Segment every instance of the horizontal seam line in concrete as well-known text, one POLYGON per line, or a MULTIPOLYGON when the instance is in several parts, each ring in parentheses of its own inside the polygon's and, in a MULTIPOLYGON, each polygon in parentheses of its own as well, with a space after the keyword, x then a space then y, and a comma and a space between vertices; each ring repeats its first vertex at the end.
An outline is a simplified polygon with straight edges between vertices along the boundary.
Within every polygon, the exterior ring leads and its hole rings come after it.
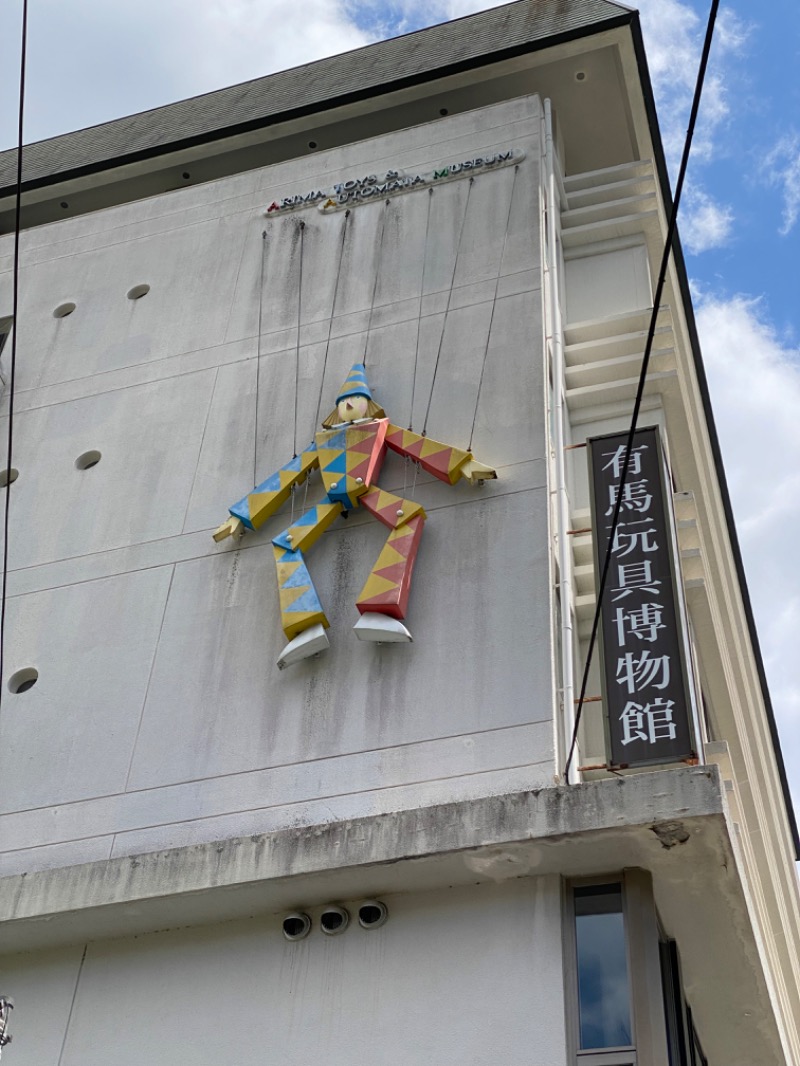
MULTIPOLYGON (((237 366, 241 362, 249 362, 256 358, 256 354, 243 356, 212 366, 159 375, 153 375, 140 382, 132 382, 128 385, 118 385, 86 392, 66 399, 24 406, 17 405, 16 415, 24 415, 33 410, 42 410, 48 407, 57 407, 67 403, 76 403, 113 392, 123 392, 127 389, 135 389, 195 374, 206 373, 211 370, 237 366)), ((149 359, 142 362, 134 362, 127 367, 121 367, 79 377, 69 377, 60 382, 53 382, 47 385, 39 384, 19 391, 20 396, 43 389, 55 389, 81 382, 91 382, 102 374, 120 373, 145 367, 160 367, 166 360, 185 358, 200 352, 208 352, 231 345, 258 341, 258 334, 231 341, 225 341, 203 348, 164 357, 160 359, 149 359)), ((384 326, 372 326, 374 332, 413 321, 440 318, 464 310, 513 299, 518 296, 541 291, 541 285, 500 296, 488 296, 484 299, 450 308, 450 311, 429 311, 424 314, 412 314, 408 317, 399 319, 384 326)), ((261 359, 279 358, 295 348, 290 344, 284 348, 261 354, 261 359)), ((336 341, 365 334, 367 329, 354 329, 349 332, 338 334, 331 339, 336 341)), ((300 352, 325 344, 325 338, 300 345, 300 352)), ((483 281, 471 281, 459 288, 465 289, 473 285, 491 285, 495 278, 487 278, 483 281)), ((291 327, 273 330, 270 334, 262 334, 263 337, 292 332, 291 327)), ((369 308, 357 311, 349 311, 348 314, 368 314, 369 308)), ((501 274, 500 277, 512 277, 516 274, 523 274, 527 271, 515 271, 514 274, 501 274)), ((415 301, 420 297, 409 296, 406 300, 415 301)), ((326 321, 317 318, 314 323, 326 321)), ((449 290, 442 289, 436 292, 445 292, 449 290)), ((1 415, 0 421, 8 416, 1 415)))
MULTIPOLYGON (((141 225, 160 219, 167 219, 172 216, 179 215, 191 210, 201 210, 206 207, 210 209, 215 206, 224 204, 241 197, 248 196, 261 199, 262 191, 265 199, 271 194, 263 189, 263 185, 259 184, 257 188, 250 191, 238 193, 232 196, 213 199, 191 207, 186 206, 131 223, 125 223, 109 230, 99 226, 88 233, 54 242, 52 246, 56 248, 58 244, 83 240, 87 240, 93 236, 105 232, 112 233, 117 229, 122 229, 126 226, 141 225)), ((484 127, 486 131, 495 131, 518 124, 529 124, 534 115, 511 119, 497 124, 484 127)), ((257 210, 261 207, 261 203, 255 203, 250 207, 234 211, 229 214, 217 214, 213 217, 218 219, 227 218, 246 213, 251 210, 257 210)), ((255 177, 256 182, 265 177, 263 171, 272 166, 286 166, 295 160, 283 160, 258 169, 262 172, 255 177)), ((315 186, 314 177, 330 177, 333 172, 329 169, 323 169, 308 178, 310 183, 309 188, 315 186)), ((373 169, 384 160, 392 160, 392 155, 385 155, 369 163, 363 162, 363 166, 373 169)), ((423 152, 427 149, 438 147, 439 142, 434 141, 425 143, 414 147, 413 151, 423 152)), ((499 140, 478 149, 482 152, 487 152, 500 145, 503 141, 499 140)), ((111 247, 139 238, 129 238, 103 245, 100 247, 111 247)), ((176 226, 158 231, 159 235, 165 233, 173 232, 185 227, 176 226)), ((34 246, 30 251, 39 250, 49 246, 45 241, 34 246)), ((411 166, 424 166, 435 169, 435 163, 420 162, 411 166)), ((153 194, 153 198, 163 195, 169 195, 169 192, 183 192, 183 189, 176 189, 161 193, 153 194)), ((468 137, 471 131, 454 135, 453 140, 468 137)), ((333 173, 333 178, 341 171, 349 168, 349 166, 338 166, 333 173)), ((51 261, 58 258, 64 258, 64 256, 54 256, 47 260, 38 260, 37 262, 51 261)), ((227 178, 212 179, 213 182, 223 182, 230 179, 227 178)), ((525 161, 535 161, 538 165, 538 159, 529 156, 525 161)), ((349 146, 340 146, 329 151, 338 151, 349 146)), ((283 181, 279 187, 290 185, 291 181, 283 181)), ((111 210, 122 205, 112 205, 108 208, 100 210, 111 210)), ((531 137, 535 134, 528 132, 521 135, 531 137)), ((353 163, 353 169, 361 165, 360 163, 353 163)), ((26 265, 23 252, 22 267, 26 265)), ((10 252, 2 258, 11 258, 10 252)), ((67 257, 80 253, 67 253, 67 257)), ((509 135, 513 137, 513 130, 509 135)), ((463 177, 470 177, 466 173, 463 177)), ((264 217, 263 210, 260 217, 264 217)), ((191 226, 196 223, 187 223, 191 226)), ((534 135, 538 139, 538 133, 534 135)), ((490 174, 493 171, 485 171, 490 174)), ((95 250, 94 248, 86 251, 95 250)))
MULTIPOLYGON (((38 259, 26 263, 26 258, 23 254, 21 265, 23 269, 32 269, 43 264, 57 262, 64 259, 73 259, 109 249, 147 240, 160 238, 199 226, 208 225, 238 218, 240 216, 246 216, 256 212, 253 225, 264 223, 266 216, 261 204, 256 203, 224 214, 215 213, 192 221, 188 221, 182 225, 177 225, 162 229, 157 229, 153 231, 139 235, 135 235, 115 241, 94 244, 86 248, 38 259)), ((286 213, 292 216, 300 214, 303 209, 298 210, 286 213)), ((456 177, 455 181, 451 180, 446 184, 457 184, 460 179, 456 177)), ((72 242, 83 238, 71 238, 72 242)), ((102 233, 102 230, 96 230, 95 234, 102 233)), ((7 273, 8 269, 0 272, 7 273)), ((362 206, 360 203, 353 206, 362 206)), ((258 196, 255 192, 252 196, 258 196)), ((32 254, 29 258, 33 260, 32 254)), ((268 198, 268 193, 264 198, 268 198)), ((475 175, 479 177, 484 175, 475 175)), ((280 217, 288 217, 284 215, 280 217)))
MULTIPOLYGON (((172 822, 155 823, 136 829, 115 831, 115 835, 119 838, 148 829, 163 826, 193 824, 234 815, 260 812, 284 807, 289 808, 355 796, 393 791, 402 788, 410 788, 432 784, 438 782, 472 779, 508 770, 515 770, 551 764, 555 766, 555 760, 545 759, 534 762, 527 761, 478 770, 467 773, 457 773, 434 777, 421 778, 373 788, 359 789, 338 793, 333 793, 297 800, 252 808, 247 807, 198 818, 188 818, 172 822)), ((550 720, 546 718, 540 722, 525 723, 515 726, 500 727, 492 732, 538 725, 548 725, 550 720)), ((543 789, 546 785, 535 785, 533 789, 543 789)), ((300 824, 290 828, 303 828, 300 824)))
MULTIPOLYGON (((462 780, 479 777, 500 771, 555 764, 555 760, 546 759, 535 762, 528 761, 465 773, 459 773, 406 781, 391 785, 333 793, 256 807, 234 808, 205 816, 149 823, 130 829, 116 829, 83 837, 67 838, 29 847, 2 850, 1 855, 33 850, 42 847, 51 847, 88 840, 102 840, 110 836, 120 837, 164 826, 193 824, 243 814, 321 803, 331 800, 373 793, 389 792, 401 788, 415 787, 441 781, 462 780)), ((307 765, 355 755, 377 753, 395 748, 411 747, 421 743, 435 743, 439 741, 477 735, 473 733, 440 738, 435 741, 419 741, 415 743, 321 758, 304 763, 286 764, 249 771, 242 771, 220 777, 236 777, 251 773, 262 773, 274 769, 284 769, 299 765, 307 765)), ((176 787, 219 778, 207 778, 115 794, 54 805, 60 809, 80 803, 118 799, 124 796, 150 791, 155 793, 166 787, 176 787)), ((485 732, 491 733, 522 728, 533 725, 548 725, 549 719, 540 721, 496 728, 485 732)), ((51 810, 51 806, 16 812, 8 812, 0 818, 51 810)), ((283 828, 302 828, 296 825, 283 828)), ((539 785, 535 788, 543 788, 548 786, 539 785)))
MULTIPOLYGON (((170 541, 178 543, 183 539, 213 532, 216 527, 205 527, 200 529, 172 535, 168 537, 105 549, 77 556, 70 556, 17 568, 9 568, 9 574, 22 574, 44 567, 57 566, 116 552, 128 551, 170 541)), ((226 553, 226 549, 210 548, 207 552, 178 559, 174 558, 144 566, 119 570, 103 577, 89 578, 39 588, 35 591, 46 591, 53 588, 61 588, 122 575, 200 559, 226 553)), ((427 507, 426 511, 432 513, 459 506, 477 503, 484 499, 496 499, 507 498, 529 492, 536 492, 547 488, 546 480, 541 484, 506 492, 499 491, 485 497, 469 498, 427 507)), ((269 544, 272 538, 263 533, 256 544, 252 540, 239 544, 235 550, 248 550, 269 544)), ((324 532, 322 536, 371 524, 366 518, 346 526, 338 524, 324 532)), ((510 469, 514 466, 546 462, 545 456, 498 468, 498 470, 510 469)), ((31 592, 9 593, 9 598, 33 594, 31 592)), ((402 486, 395 486, 384 491, 395 492, 402 491, 402 486)), ((286 516, 287 511, 281 510, 271 517, 286 516)), ((435 485, 434 481, 421 483, 435 485)), ((280 529, 274 535, 279 535, 280 529)))
MULTIPOLYGON (((195 855, 202 851, 207 853, 216 845, 215 850, 222 851, 219 845, 247 843, 257 844, 260 837, 295 841, 310 830, 316 830, 315 835, 341 833, 340 838, 357 848, 368 839, 363 836, 349 837, 349 831, 360 826, 391 822, 400 823, 401 829, 415 823, 431 821, 431 813, 465 807, 468 802, 481 813, 487 808, 498 803, 523 802, 528 814, 544 815, 540 833, 532 836, 530 819, 523 823, 520 817, 526 810, 514 812, 520 824, 492 826, 503 840, 529 843, 536 839, 556 841, 564 839, 564 834, 603 833, 628 827, 638 829, 650 828, 676 815, 674 810, 659 813, 655 808, 639 810, 635 818, 621 825, 619 819, 609 818, 583 821, 579 827, 556 826, 540 811, 530 812, 530 804, 548 803, 548 795, 554 795, 557 802, 565 787, 579 788, 583 786, 544 786, 540 785, 520 791, 490 794, 477 801, 454 800, 432 804, 428 807, 406 808, 396 811, 365 815, 328 822, 286 827, 259 833, 180 845, 124 856, 115 856, 108 860, 94 860, 69 867, 56 867, 31 873, 29 878, 42 880, 86 875, 85 866, 97 867, 101 863, 115 865, 120 870, 124 863, 140 858, 142 862, 134 862, 135 866, 148 865, 139 877, 152 877, 153 868, 164 856, 195 855)), ((331 863, 329 855, 327 869, 343 868, 396 862, 398 858, 417 859, 435 855, 452 854, 485 846, 485 842, 477 838, 483 826, 465 821, 444 823, 447 829, 459 829, 464 837, 474 836, 471 842, 467 839, 442 841, 436 850, 406 849, 404 856, 388 855, 377 859, 345 853, 344 861, 331 863)), ((718 778, 706 768, 693 768, 702 770, 702 775, 714 789, 714 794, 701 810, 695 807, 681 817, 689 821, 721 817, 725 825, 729 826, 721 800, 718 778)), ((187 888, 188 893, 253 881, 253 876, 241 876, 242 871, 240 866, 238 879, 229 878, 187 888)), ((327 868, 318 864, 307 868, 273 872, 272 877, 283 878, 323 871, 327 868)), ((2 881, 16 880, 19 886, 13 906, 18 904, 22 894, 22 885, 31 883, 26 874, 8 874, 2 881)), ((162 879, 148 898, 174 894, 162 879)), ((569 813, 574 815, 577 797, 565 803, 569 813)), ((198 877, 209 871, 195 868, 193 876, 198 877)), ((709 787, 697 783, 695 774, 692 779, 693 788, 709 787)), ((96 900, 88 905, 93 907, 106 905, 96 900)), ((257 880, 263 880, 263 875, 251 870, 257 880)), ((109 887, 107 882, 100 885, 101 891, 109 887)), ((636 777, 628 777, 627 781, 636 782, 636 777)), ((139 884, 139 892, 147 886, 139 884)), ((20 920, 11 916, 7 921, 20 920)))
MULTIPOLYGON (((61 381, 35 385, 19 389, 20 395, 40 389, 56 388, 61 385, 84 381, 107 374, 116 374, 142 367, 148 367, 170 359, 178 359, 201 352, 211 352, 217 349, 258 339, 258 333, 253 333, 176 353, 156 359, 145 359, 140 362, 132 362, 126 366, 97 371, 77 377, 65 377, 61 381)), ((386 308, 419 303, 433 296, 445 295, 449 292, 460 292, 478 285, 495 286, 506 277, 516 277, 534 272, 541 264, 537 262, 523 268, 467 281, 462 281, 440 289, 429 289, 420 294, 399 297, 374 305, 373 313, 379 313, 386 308)), ((360 314, 367 314, 371 311, 369 305, 332 314, 322 314, 317 318, 304 319, 300 326, 301 330, 326 322, 340 322, 360 314)), ((283 333, 297 333, 297 324, 262 330, 261 338, 275 337, 283 333)), ((506 300, 510 297, 527 292, 539 292, 542 284, 497 297, 497 300, 506 300)), ((422 314, 414 313, 409 319, 430 318, 446 312, 442 310, 428 311, 422 314)), ((278 355, 287 351, 294 351, 294 342, 281 349, 277 349, 264 355, 278 355)), ((355 329, 352 333, 338 334, 333 338, 348 337, 358 333, 364 333, 365 329, 355 329)), ((471 303, 449 308, 452 312, 475 306, 471 303)), ((478 303, 493 303, 494 294, 478 303)), ((326 339, 322 337, 312 344, 322 344, 326 339)), ((403 318, 397 322, 410 321, 403 318)))

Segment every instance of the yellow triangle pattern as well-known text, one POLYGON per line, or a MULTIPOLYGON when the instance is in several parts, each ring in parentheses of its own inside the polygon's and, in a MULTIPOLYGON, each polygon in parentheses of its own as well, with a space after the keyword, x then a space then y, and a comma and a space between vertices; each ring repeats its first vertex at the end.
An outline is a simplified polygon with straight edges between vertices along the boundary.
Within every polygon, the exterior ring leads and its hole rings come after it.
POLYGON ((276 491, 251 494, 248 499, 250 518, 254 528, 258 529, 270 515, 274 514, 278 509, 289 497, 291 490, 291 485, 276 491))
POLYGON ((277 490, 248 494, 249 515, 253 528, 257 529, 288 500, 293 484, 299 485, 304 483, 309 473, 318 463, 317 452, 303 452, 300 457, 301 461, 299 471, 280 469, 278 473, 281 488, 277 490))
POLYGON ((278 561, 285 552, 286 549, 275 547, 274 552, 276 559, 276 563, 278 582, 281 587, 296 571, 301 565, 299 561, 286 562, 278 561))
POLYGON ((283 615, 282 622, 284 631, 288 639, 292 639, 304 630, 317 623, 321 623, 323 627, 328 628, 329 624, 328 620, 323 612, 319 611, 315 612, 299 612, 288 615, 283 615))
MULTIPOLYGON (((390 424, 387 430, 387 442, 390 447, 399 449, 402 454, 415 446, 419 446, 418 460, 425 469, 442 479, 441 461, 436 467, 426 465, 426 460, 446 455, 446 470, 447 478, 452 484, 457 480, 459 468, 471 457, 470 453, 413 432, 390 424)), ((416 451, 411 458, 416 456, 416 451)))
POLYGON ((311 587, 309 583, 296 587, 284 588, 285 583, 305 564, 299 561, 283 561, 285 549, 279 546, 272 546, 276 563, 279 597, 283 629, 288 639, 292 639, 309 626, 319 622, 327 628, 329 624, 323 610, 299 612, 290 610, 291 606, 311 587))
POLYGON ((419 514, 424 512, 422 505, 400 497, 381 489, 376 490, 372 489, 373 493, 377 491, 377 495, 370 499, 367 509, 375 513, 381 522, 395 529, 406 523, 412 518, 419 514), (400 510, 403 514, 397 514, 400 510))
POLYGON ((341 454, 341 449, 321 448, 318 451, 320 466, 323 470, 328 464, 341 454))
POLYGON ((279 595, 281 608, 282 612, 288 610, 290 606, 306 592, 308 591, 309 585, 287 588, 279 588, 279 595))
POLYGON ((344 509, 342 504, 337 502, 332 504, 320 504, 316 506, 317 521, 312 525, 303 525, 295 524, 285 532, 291 536, 291 551, 304 551, 311 547, 344 509))
POLYGON ((364 586, 359 598, 361 600, 367 600, 386 592, 397 588, 397 583, 371 573, 364 586))
MULTIPOLYGON (((380 569, 399 563, 405 562, 406 556, 397 551, 390 543, 395 531, 393 531, 386 544, 381 552, 375 568, 380 569)), ((404 531, 402 535, 406 535, 408 531, 404 531)))

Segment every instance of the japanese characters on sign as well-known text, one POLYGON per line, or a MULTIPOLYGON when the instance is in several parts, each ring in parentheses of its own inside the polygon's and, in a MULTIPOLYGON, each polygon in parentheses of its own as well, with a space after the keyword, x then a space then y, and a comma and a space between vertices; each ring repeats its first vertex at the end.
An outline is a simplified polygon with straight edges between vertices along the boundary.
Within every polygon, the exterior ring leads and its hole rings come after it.
POLYGON ((604 699, 607 715, 611 765, 626 766, 686 760, 695 756, 680 613, 677 604, 671 530, 664 494, 664 467, 657 428, 636 431, 624 486, 621 482, 627 446, 627 433, 595 438, 588 441, 593 497, 593 519, 597 574, 601 573, 610 539, 613 514, 621 491, 622 496, 601 615, 603 653, 604 699))

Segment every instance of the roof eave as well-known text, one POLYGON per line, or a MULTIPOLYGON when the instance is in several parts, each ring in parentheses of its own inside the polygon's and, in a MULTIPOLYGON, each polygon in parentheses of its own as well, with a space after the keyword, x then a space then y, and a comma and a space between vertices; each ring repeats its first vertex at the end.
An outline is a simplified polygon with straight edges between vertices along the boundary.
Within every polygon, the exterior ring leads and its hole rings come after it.
MULTIPOLYGON (((621 10, 619 15, 543 38, 538 38, 504 49, 500 49, 415 73, 409 76, 376 83, 367 87, 306 105, 302 105, 244 122, 232 124, 189 137, 153 145, 139 151, 114 156, 80 167, 75 167, 22 182, 23 194, 118 168, 166 156, 227 139, 354 104, 481 68, 505 62, 631 24, 639 15, 632 9, 621 10)), ((16 185, 0 186, 0 200, 16 193, 16 185)), ((316 64, 308 64, 309 70, 316 64)))

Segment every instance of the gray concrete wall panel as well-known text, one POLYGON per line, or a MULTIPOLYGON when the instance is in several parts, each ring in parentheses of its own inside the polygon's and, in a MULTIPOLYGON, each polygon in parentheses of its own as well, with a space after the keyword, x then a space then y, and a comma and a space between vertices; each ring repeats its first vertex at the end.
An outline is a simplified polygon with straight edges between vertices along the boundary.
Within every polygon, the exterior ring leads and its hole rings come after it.
MULTIPOLYGON (((348 817, 551 782, 554 755, 539 235, 538 99, 530 97, 28 232, 24 236, 15 461, 21 475, 12 492, 10 668, 36 664, 41 678, 31 691, 7 698, 1 870, 12 872, 319 820, 326 805, 348 817), (385 538, 384 529, 359 512, 332 528, 308 557, 331 622, 331 651, 280 675, 274 665, 282 644, 270 540, 291 520, 290 505, 241 545, 214 545, 209 536, 234 501, 306 443, 352 364, 366 355, 373 392, 396 423, 421 429, 429 405, 429 435, 466 448, 473 429, 476 455, 499 468, 500 480, 481 489, 443 485, 392 456, 384 468, 382 486, 420 501, 428 512, 408 621, 417 641, 409 647, 362 646, 351 633, 355 601, 385 538), (352 208, 337 282, 344 212, 262 216, 272 199, 395 167, 412 174, 509 147, 527 152, 517 171, 512 165, 435 187, 352 208), (92 447, 103 452, 99 465, 76 471, 75 457, 92 447), (57 320, 52 310, 66 299, 76 303, 75 313, 57 320), (299 340, 300 219, 305 221, 299 340), (152 287, 142 300, 128 300, 127 289, 144 282, 152 287)), ((0 315, 8 301, 9 238, 0 243, 0 315)))
POLYGON ((342 819, 346 820, 422 806, 467 800, 516 788, 545 787, 553 781, 551 759, 531 766, 528 751, 547 749, 549 722, 421 743, 242 773, 161 788, 139 790, 47 808, 47 824, 37 809, 0 817, 0 831, 7 849, 0 857, 0 872, 3 876, 205 842, 342 819), (441 766, 447 765, 449 777, 441 778, 441 766), (350 791, 341 791, 349 775, 350 791), (28 846, 33 838, 41 842, 35 847, 28 846))
POLYGON ((23 1047, 22 1056, 29 1064, 40 1066, 56 1066, 61 1056, 69 1022, 83 953, 83 946, 73 946, 29 956, 15 958, 8 968, 3 967, 2 980, 13 982, 15 1006, 11 1016, 9 1028, 13 1042, 4 1055, 17 1054, 17 1049, 23 1047))
POLYGON ((642 242, 626 248, 568 259, 565 264, 566 294, 566 323, 574 323, 611 317, 629 311, 649 308, 652 300, 652 289, 646 245, 642 242))
POLYGON ((10 567, 20 569, 180 534, 190 500, 205 425, 217 371, 207 370, 132 388, 115 390, 77 400, 32 408, 15 415, 14 464, 21 473, 13 489, 15 523, 9 545, 10 567), (102 458, 96 466, 86 470, 75 469, 76 458, 90 450, 100 450, 102 458))
MULTIPOLYGON (((166 567, 52 589, 8 600, 6 661, 12 670, 33 664, 39 671, 39 679, 31 690, 13 696, 6 691, 0 723, 0 811, 40 808, 27 843, 36 843, 57 814, 49 806, 80 798, 124 792, 143 707, 171 577, 171 568, 166 567)), ((0 835, 4 849, 10 843, 0 835)))
POLYGON ((537 1066, 563 1066, 565 1045, 559 882, 552 876, 507 883, 385 897, 391 918, 381 929, 367 932, 355 926, 336 938, 325 938, 316 927, 305 941, 291 944, 282 939, 279 914, 197 930, 180 930, 125 940, 89 943, 76 987, 76 965, 82 949, 4 959, 3 980, 12 978, 20 1006, 14 1053, 15 1066, 54 1064, 63 1044, 62 1066, 138 1066, 143 1060, 156 1066, 214 1066, 221 1061, 249 1064, 269 1062, 306 1066, 310 1063, 445 1066, 492 1061, 537 1066), (68 1026, 66 1017, 74 990, 75 998, 68 1026))
POLYGON ((177 565, 129 784, 136 788, 357 751, 553 718, 546 693, 550 664, 533 654, 519 665, 519 641, 532 648, 548 646, 549 620, 547 599, 537 595, 537 578, 546 562, 546 491, 534 491, 443 507, 427 525, 415 572, 414 599, 407 619, 420 638, 411 647, 371 646, 358 643, 349 628, 358 618, 353 605, 384 539, 383 529, 370 522, 331 530, 316 547, 309 565, 332 622, 331 648, 322 674, 319 660, 301 664, 275 682, 273 665, 283 643, 273 582, 271 544, 241 552, 233 551, 177 565), (513 559, 520 528, 529 532, 531 544, 524 559, 513 559), (461 579, 464 565, 474 569, 468 582, 461 579))

